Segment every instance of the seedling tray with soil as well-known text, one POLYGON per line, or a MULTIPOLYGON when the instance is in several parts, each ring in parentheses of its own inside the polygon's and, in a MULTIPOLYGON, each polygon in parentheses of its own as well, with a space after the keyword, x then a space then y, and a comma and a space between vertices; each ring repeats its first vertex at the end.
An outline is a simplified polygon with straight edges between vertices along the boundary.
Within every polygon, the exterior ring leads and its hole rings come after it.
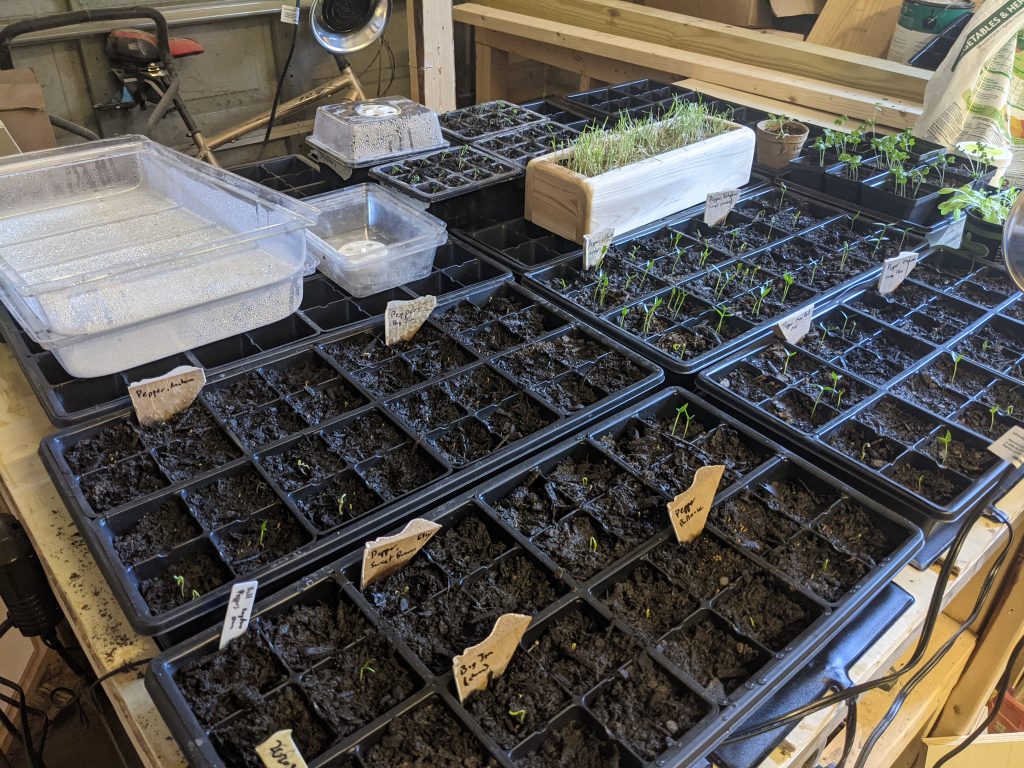
POLYGON ((439 118, 443 133, 450 140, 461 143, 468 143, 526 125, 537 123, 545 120, 544 116, 524 107, 502 100, 496 100, 444 113, 439 118))
POLYGON ((572 145, 579 132, 555 122, 546 121, 540 123, 530 124, 514 130, 474 142, 472 146, 506 161, 525 167, 531 159, 572 145))
POLYGON ((372 168, 369 173, 373 179, 419 200, 431 203, 458 196, 523 175, 522 167, 484 152, 468 144, 406 159, 372 168))
POLYGON ((216 628, 170 650, 151 664, 146 683, 175 736, 197 766, 244 765, 238 758, 279 728, 292 727, 309 765, 391 766, 413 756, 425 765, 558 767, 594 757, 601 765, 694 766, 759 704, 771 696, 906 564, 921 541, 921 532, 797 458, 777 455, 780 449, 683 390, 670 388, 427 514, 444 527, 404 569, 360 591, 361 550, 257 604, 250 632, 218 652, 216 628), (510 611, 535 617, 504 675, 459 705, 451 673, 452 657, 488 634, 497 616, 510 611), (723 462, 729 469, 704 533, 691 544, 679 545, 667 526, 666 502, 687 483, 697 464, 723 462), (674 421, 685 405, 686 425, 674 421))
POLYGON ((522 103, 523 107, 544 116, 548 120, 579 131, 589 126, 599 126, 604 122, 592 116, 590 112, 571 103, 561 98, 553 97, 522 103))
POLYGON ((323 274, 317 273, 304 279, 303 301, 296 313, 281 321, 131 370, 99 378, 80 379, 70 376, 51 353, 39 347, 27 336, 6 309, 0 305, 0 332, 9 345, 52 423, 62 427, 87 422, 129 407, 127 384, 146 378, 162 375, 180 365, 202 367, 209 377, 239 365, 247 365, 283 351, 310 344, 322 335, 355 326, 384 313, 388 301, 435 295, 442 302, 464 295, 484 285, 494 284, 511 279, 509 271, 480 253, 480 249, 454 239, 437 249, 431 273, 426 277, 397 288, 363 298, 355 298, 323 274))
POLYGON ((630 235, 615 242, 597 269, 583 272, 580 254, 567 255, 545 267, 525 272, 524 283, 544 292, 666 369, 686 376, 731 353, 787 315, 812 302, 821 308, 845 289, 876 276, 883 259, 920 247, 920 239, 892 227, 854 216, 780 189, 766 188, 749 195, 716 227, 705 225, 701 215, 693 215, 630 235))
POLYGON ((658 384, 662 371, 556 310, 548 309, 530 292, 505 282, 440 306, 411 342, 386 347, 381 318, 352 331, 324 336, 316 345, 211 379, 196 403, 169 423, 143 429, 128 412, 45 439, 41 449, 45 463, 133 626, 141 633, 164 635, 207 618, 225 604, 231 580, 245 576, 268 586, 309 571, 348 545, 572 430, 658 384))
POLYGON ((730 359, 700 374, 699 387, 734 411, 743 411, 788 446, 809 456, 822 457, 855 485, 883 492, 893 509, 903 509, 930 534, 958 518, 986 495, 1007 467, 986 447, 1010 427, 1023 422, 1024 385, 972 361, 969 354, 1000 342, 985 338, 986 328, 1005 330, 1000 308, 1013 305, 1019 296, 1006 275, 952 251, 938 249, 929 253, 895 292, 884 298, 871 285, 849 292, 836 307, 817 312, 811 332, 799 344, 788 344, 765 334, 730 359), (997 291, 985 288, 977 281, 988 281, 997 291))

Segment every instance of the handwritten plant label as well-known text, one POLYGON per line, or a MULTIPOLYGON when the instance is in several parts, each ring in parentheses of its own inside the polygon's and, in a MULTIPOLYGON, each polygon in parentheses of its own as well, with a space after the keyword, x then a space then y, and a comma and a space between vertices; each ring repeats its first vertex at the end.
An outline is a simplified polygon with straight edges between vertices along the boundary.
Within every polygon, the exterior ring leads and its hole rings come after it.
POLYGON ((282 4, 281 11, 280 22, 298 26, 300 14, 300 9, 295 5, 290 5, 282 4))
POLYGON ((486 689, 493 678, 500 677, 504 672, 532 619, 531 616, 508 613, 498 618, 490 635, 477 645, 467 648, 464 652, 453 659, 453 670, 457 691, 460 701, 465 701, 466 697, 472 692, 486 689))
POLYGON ((703 466, 697 470, 692 484, 688 489, 674 498, 668 505, 669 514, 678 542, 683 543, 693 541, 701 534, 705 526, 710 509, 725 469, 724 465, 703 466))
POLYGON ((436 297, 427 295, 416 299, 403 301, 389 301, 386 306, 385 319, 385 343, 389 346, 399 342, 411 340, 429 317, 437 305, 436 297))
POLYGON ((812 304, 791 314, 779 321, 775 327, 776 335, 788 342, 794 344, 798 343, 810 332, 815 308, 812 304))
POLYGON ((715 226, 725 219, 738 202, 740 192, 737 188, 718 192, 714 192, 707 195, 704 216, 704 224, 711 226, 715 226))
POLYGON ((128 391, 139 422, 144 426, 166 421, 174 415, 188 408, 198 396, 206 382, 204 369, 191 366, 180 366, 173 369, 163 376, 145 379, 129 384, 128 391))
POLYGON ((614 229, 608 228, 589 234, 584 235, 584 242, 583 266, 585 271, 596 268, 603 259, 614 237, 614 229))
POLYGON ((988 450, 1003 460, 1011 463, 1018 468, 1024 464, 1024 427, 1014 426, 1006 432, 989 446, 988 450))
POLYGON ((361 587, 364 589, 374 582, 399 570, 419 552, 443 526, 423 519, 418 518, 409 522, 400 533, 390 536, 379 537, 365 544, 361 574, 361 587))
POLYGON ((880 294, 887 295, 895 291, 902 283, 916 265, 920 255, 914 252, 904 251, 895 257, 889 258, 884 261, 877 288, 880 294))
POLYGON ((232 587, 220 638, 219 649, 223 650, 231 640, 242 635, 247 631, 258 586, 258 581, 236 582, 232 587))
POLYGON ((277 732, 264 742, 256 746, 255 750, 266 768, 308 768, 308 767, 293 739, 291 728, 277 732))

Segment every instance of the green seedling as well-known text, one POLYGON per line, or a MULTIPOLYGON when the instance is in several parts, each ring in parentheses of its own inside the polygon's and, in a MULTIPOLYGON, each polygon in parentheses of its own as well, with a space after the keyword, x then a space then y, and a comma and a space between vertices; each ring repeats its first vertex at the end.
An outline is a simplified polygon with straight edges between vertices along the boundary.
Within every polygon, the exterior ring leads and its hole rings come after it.
POLYGON ((620 318, 619 322, 620 328, 624 328, 624 324, 627 317, 630 311, 630 307, 626 306, 620 310, 620 318))
POLYGON ((672 345, 672 349, 677 355, 680 359, 684 359, 685 357, 687 347, 687 343, 676 343, 672 345))
POLYGON ((175 583, 179 588, 181 592, 183 599, 185 595, 185 579, 183 575, 173 575, 172 577, 175 583))
POLYGON ((942 465, 944 468, 947 462, 949 450, 952 439, 952 434, 948 428, 944 435, 936 437, 942 446, 942 465))
POLYGON ((651 616, 651 611, 649 607, 648 607, 646 608, 645 609, 645 619, 650 620, 651 616))
POLYGON ((982 351, 983 353, 987 353, 987 352, 990 347, 991 346, 989 341, 988 340, 984 340, 982 346, 982 351))
MULTIPOLYGON (((347 499, 347 492, 337 498, 338 506, 338 513, 343 515, 347 499)), ((347 509, 352 510, 352 504, 349 504, 347 509)))
POLYGON ((797 350, 793 350, 786 353, 786 358, 784 362, 784 366, 782 372, 783 376, 787 375, 788 367, 791 361, 797 354, 797 350))
POLYGON ((830 144, 824 135, 819 135, 814 141, 811 146, 812 149, 817 151, 819 155, 819 167, 824 166, 824 162, 826 151, 830 148, 830 144))
POLYGON ((624 286, 624 290, 628 293, 631 283, 635 279, 636 275, 635 273, 632 273, 627 276, 624 286))
POLYGON ((823 572, 828 572, 829 570, 830 560, 827 556, 823 561, 822 568, 823 572))
POLYGON ((920 474, 917 479, 917 488, 919 495, 923 495, 923 484, 925 476, 924 474, 920 474))
POLYGON ((853 232, 855 223, 861 214, 861 211, 858 210, 851 218, 849 229, 850 232, 853 232))
POLYGON ((794 212, 793 219, 793 224, 795 228, 799 228, 799 221, 803 214, 803 210, 798 209, 794 212))
POLYGON ((675 436, 679 421, 681 417, 685 417, 684 428, 682 439, 686 440, 689 428, 692 421, 695 417, 695 415, 689 413, 688 407, 688 403, 685 403, 676 410, 676 415, 671 432, 671 436, 675 436))
POLYGON ((839 161, 846 164, 846 176, 853 181, 859 181, 859 171, 863 163, 862 156, 844 152, 839 155, 839 161))
POLYGON ((635 261, 640 248, 639 244, 635 244, 632 248, 629 253, 630 260, 635 261))
POLYGON ((835 406, 837 410, 841 410, 841 400, 845 393, 845 388, 841 388, 835 391, 835 406))
POLYGON ((780 194, 779 199, 777 205, 778 208, 782 208, 784 205, 784 199, 789 187, 784 183, 779 183, 780 194))
POLYGON ((722 327, 726 318, 734 316, 734 314, 726 305, 719 305, 713 308, 718 317, 718 322, 715 329, 715 333, 719 335, 721 334, 722 327))
POLYGON ((707 262, 712 252, 711 246, 705 243, 705 245, 701 253, 698 265, 701 268, 703 268, 707 262))
POLYGON ((782 277, 785 284, 782 297, 782 302, 785 303, 787 299, 790 289, 795 281, 794 277, 790 272, 785 272, 782 277))
POLYGON ((841 330, 840 335, 845 336, 845 335, 850 318, 846 313, 840 310, 840 314, 841 314, 844 320, 841 330))
POLYGON ((875 245, 872 251, 872 257, 875 257, 879 248, 883 242, 887 240, 886 235, 888 229, 890 225, 885 223, 875 239, 875 245))
POLYGON ((958 370, 958 366, 965 356, 954 352, 950 352, 953 362, 953 369, 950 382, 955 383, 956 378, 958 370))
POLYGON ((522 724, 524 723, 527 712, 525 709, 511 710, 511 708, 508 712, 509 716, 518 720, 522 724))
POLYGON ((198 599, 202 596, 201 595, 198 590, 192 588, 191 593, 191 599, 194 600, 198 599))
POLYGON ((816 276, 816 272, 819 267, 821 263, 820 261, 816 261, 811 264, 813 264, 810 277, 810 282, 813 286, 816 276))
POLYGON ((865 462, 866 454, 871 445, 871 442, 866 442, 862 445, 859 460, 863 463, 865 462))
POLYGON ((589 547, 592 552, 598 552, 599 546, 597 539, 595 537, 591 536, 589 540, 589 547))
POLYGON ((268 521, 263 519, 260 523, 259 532, 258 547, 262 549, 264 542, 268 527, 268 521))
POLYGON ((995 419, 999 412, 1000 408, 998 404, 992 406, 989 408, 990 414, 990 432, 994 431, 995 419))
POLYGON ((759 317, 760 315, 764 299, 769 295, 773 288, 771 281, 767 281, 759 288, 759 294, 755 300, 754 306, 753 308, 755 317, 759 317))
POLYGON ((303 470, 310 470, 310 465, 301 459, 297 459, 295 463, 297 468, 303 470))
POLYGON ((568 281, 564 278, 560 278, 560 284, 563 290, 568 289, 569 285, 568 281))
POLYGON ((363 662, 358 669, 358 678, 360 682, 363 682, 364 678, 367 673, 372 674, 376 674, 377 671, 373 665, 376 663, 376 659, 371 658, 363 662))

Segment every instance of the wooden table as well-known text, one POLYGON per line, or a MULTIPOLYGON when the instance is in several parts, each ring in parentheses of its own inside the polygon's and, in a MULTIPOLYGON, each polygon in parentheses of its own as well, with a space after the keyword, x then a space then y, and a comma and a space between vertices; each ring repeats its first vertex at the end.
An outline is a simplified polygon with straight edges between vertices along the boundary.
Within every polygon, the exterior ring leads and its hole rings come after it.
MULTIPOLYGON (((156 644, 133 633, 43 467, 37 451, 40 440, 53 430, 6 344, 0 347, 0 499, 22 522, 41 559, 52 586, 78 640, 99 676, 130 662, 157 654, 156 644)), ((175 768, 186 763, 144 687, 141 672, 131 672, 111 678, 103 684, 144 764, 157 768, 175 768)), ((853 680, 864 681, 887 671, 915 642, 937 574, 937 567, 922 572, 908 566, 895 581, 915 597, 915 605, 854 665, 853 680)), ((763 768, 794 768, 823 747, 827 738, 842 721, 843 713, 834 709, 805 718, 763 764, 763 768)), ((945 600, 947 604, 970 584, 976 583, 1007 534, 1004 528, 984 520, 977 525, 962 552, 945 600)), ((975 639, 968 632, 955 650, 921 690, 925 693, 948 692, 948 683, 963 667, 975 639)), ((1024 517, 1024 483, 1009 494, 1002 507, 1016 524, 1024 517)), ((936 644, 948 636, 957 623, 945 616, 936 634, 936 644)), ((915 737, 917 730, 901 729, 907 741, 915 737)), ((942 703, 928 700, 933 709, 942 703)))

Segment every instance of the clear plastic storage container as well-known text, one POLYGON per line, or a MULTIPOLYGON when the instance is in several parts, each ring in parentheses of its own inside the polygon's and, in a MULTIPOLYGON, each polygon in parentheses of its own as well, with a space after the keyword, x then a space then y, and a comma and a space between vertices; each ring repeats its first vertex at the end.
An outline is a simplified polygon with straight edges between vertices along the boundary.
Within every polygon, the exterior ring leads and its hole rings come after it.
POLYGON ((304 229, 315 223, 316 212, 304 204, 169 149, 138 135, 16 156, 0 163, 0 297, 34 342, 52 351, 70 375, 86 379, 125 370, 279 320, 294 311, 301 301, 303 278, 316 265, 307 263, 304 229))
POLYGON ((320 270, 356 297, 362 297, 428 276, 433 263, 436 248, 447 241, 446 225, 439 219, 415 208, 400 197, 375 184, 361 184, 310 200, 320 213, 319 223, 307 233, 311 253, 320 260, 320 270))
POLYGON ((416 153, 421 153, 448 146, 448 141, 443 137, 437 113, 424 106, 405 97, 381 97, 376 99, 327 105, 317 109, 313 133, 306 139, 309 144, 339 163, 350 168, 361 168, 416 153))

